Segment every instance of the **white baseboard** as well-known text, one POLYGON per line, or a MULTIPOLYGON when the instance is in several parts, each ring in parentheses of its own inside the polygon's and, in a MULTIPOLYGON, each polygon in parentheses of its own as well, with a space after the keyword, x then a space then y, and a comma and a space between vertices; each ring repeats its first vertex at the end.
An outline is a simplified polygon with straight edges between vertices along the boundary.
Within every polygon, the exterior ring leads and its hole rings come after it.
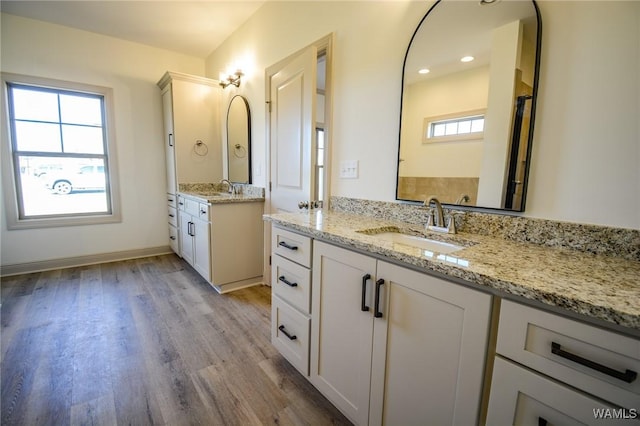
POLYGON ((0 266, 0 277, 58 269, 110 262, 161 255, 172 253, 170 246, 156 247, 90 255, 31 262, 17 264, 3 265, 0 266))

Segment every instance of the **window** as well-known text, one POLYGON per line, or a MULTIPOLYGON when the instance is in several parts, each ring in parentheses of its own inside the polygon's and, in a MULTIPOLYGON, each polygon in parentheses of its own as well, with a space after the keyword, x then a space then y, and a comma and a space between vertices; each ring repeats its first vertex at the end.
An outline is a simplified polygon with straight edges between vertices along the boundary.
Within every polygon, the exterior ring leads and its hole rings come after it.
POLYGON ((424 125, 423 142, 434 142, 473 139, 479 139, 483 137, 485 116, 484 118, 484 112, 475 112, 473 113, 465 113, 446 116, 425 118, 424 125))
POLYGON ((319 201, 323 201, 324 187, 324 168, 325 146, 325 130, 320 127, 316 127, 316 142, 317 146, 316 159, 316 175, 315 182, 316 180, 315 195, 315 200, 319 201))
POLYGON ((3 182, 7 208, 7 221, 10 229, 99 223, 119 221, 119 212, 117 207, 114 148, 110 129, 111 89, 21 76, 3 74, 3 94, 6 98, 7 111, 4 117, 7 140, 3 144, 3 161, 3 182))

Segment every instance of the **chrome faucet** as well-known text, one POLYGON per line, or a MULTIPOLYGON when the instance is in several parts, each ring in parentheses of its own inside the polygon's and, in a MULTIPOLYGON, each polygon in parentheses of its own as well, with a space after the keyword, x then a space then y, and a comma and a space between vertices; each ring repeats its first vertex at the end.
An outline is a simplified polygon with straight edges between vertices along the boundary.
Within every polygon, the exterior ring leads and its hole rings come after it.
POLYGON ((237 194, 236 193, 236 189, 233 183, 232 183, 227 179, 222 179, 220 182, 220 184, 225 183, 228 185, 228 192, 233 195, 237 194))
POLYGON ((435 196, 431 196, 423 202, 426 207, 430 207, 433 202, 435 205, 435 219, 432 211, 429 212, 428 219, 425 227, 429 230, 440 232, 456 233, 455 222, 453 215, 449 214, 449 221, 447 225, 445 225, 444 215, 441 203, 435 196))

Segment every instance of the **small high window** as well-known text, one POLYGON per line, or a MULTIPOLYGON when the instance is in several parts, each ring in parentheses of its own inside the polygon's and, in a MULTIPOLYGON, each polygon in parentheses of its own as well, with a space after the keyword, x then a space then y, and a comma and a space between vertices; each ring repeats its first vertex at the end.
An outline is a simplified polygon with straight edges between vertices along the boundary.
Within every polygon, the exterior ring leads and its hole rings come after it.
POLYGON ((423 137, 423 142, 431 142, 448 141, 472 139, 479 139, 483 137, 485 117, 483 113, 468 113, 451 116, 441 117, 433 117, 425 118, 424 122, 423 137))
POLYGON ((10 229, 99 223, 118 221, 113 141, 111 139, 110 118, 111 89, 7 74, 3 74, 3 94, 6 98, 7 113, 4 117, 9 138, 3 145, 3 151, 10 155, 3 155, 3 169, 12 171, 3 175, 4 190, 7 195, 7 220, 10 229))

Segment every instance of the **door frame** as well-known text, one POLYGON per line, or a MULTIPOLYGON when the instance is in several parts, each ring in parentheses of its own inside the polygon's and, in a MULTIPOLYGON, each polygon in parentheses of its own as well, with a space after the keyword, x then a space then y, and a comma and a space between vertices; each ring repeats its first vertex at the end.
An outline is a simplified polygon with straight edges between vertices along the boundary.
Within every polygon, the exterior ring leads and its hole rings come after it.
MULTIPOLYGON (((332 118, 332 74, 334 33, 330 33, 272 65, 266 68, 265 73, 265 138, 266 142, 265 151, 265 162, 266 180, 264 214, 272 214, 270 186, 271 182, 271 114, 270 108, 271 90, 271 78, 289 61, 311 47, 316 47, 318 58, 321 54, 326 56, 325 96, 324 113, 324 127, 325 133, 323 195, 324 207, 329 208, 329 200, 331 176, 332 118)), ((264 257, 263 280, 266 285, 271 285, 271 226, 264 226, 264 257)), ((315 116, 313 122, 315 132, 315 116)), ((315 164, 312 171, 315 174, 315 164)))

